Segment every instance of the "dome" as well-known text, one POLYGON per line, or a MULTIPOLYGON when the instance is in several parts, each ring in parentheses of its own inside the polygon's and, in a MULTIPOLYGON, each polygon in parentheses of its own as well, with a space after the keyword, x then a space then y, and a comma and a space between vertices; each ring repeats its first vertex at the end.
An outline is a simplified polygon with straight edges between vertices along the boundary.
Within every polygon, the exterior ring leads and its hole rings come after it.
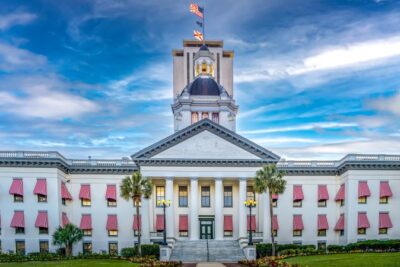
POLYGON ((220 88, 216 81, 211 78, 207 78, 197 77, 190 86, 189 89, 189 94, 192 95, 210 95, 219 96, 220 94, 220 88))
POLYGON ((202 45, 199 50, 202 51, 209 51, 208 47, 206 45, 202 45))

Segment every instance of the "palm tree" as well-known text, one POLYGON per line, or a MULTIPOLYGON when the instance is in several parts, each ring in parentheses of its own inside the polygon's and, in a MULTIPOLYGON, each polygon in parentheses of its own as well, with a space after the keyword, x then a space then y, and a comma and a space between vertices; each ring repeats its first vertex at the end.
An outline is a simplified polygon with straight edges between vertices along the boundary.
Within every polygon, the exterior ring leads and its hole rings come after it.
POLYGON ((273 209, 272 198, 274 194, 282 194, 285 190, 286 184, 286 180, 283 180, 284 172, 276 168, 276 164, 267 164, 260 169, 256 172, 255 183, 255 189, 257 193, 267 193, 268 191, 269 197, 269 202, 270 224, 270 228, 272 247, 272 256, 275 256, 275 248, 273 228, 273 209))
POLYGON ((63 227, 61 227, 61 226, 57 228, 53 235, 53 244, 56 245, 64 246, 65 248, 65 255, 68 257, 72 255, 72 252, 73 244, 82 240, 83 236, 83 231, 79 228, 76 226, 72 224, 68 224, 63 227))
POLYGON ((140 244, 141 242, 141 220, 139 220, 140 216, 140 212, 139 212, 141 201, 142 196, 147 199, 151 196, 153 187, 151 181, 145 177, 143 177, 139 171, 135 171, 132 175, 124 178, 120 186, 120 195, 123 199, 128 200, 132 199, 133 203, 136 208, 136 212, 138 223, 138 243, 139 253, 141 254, 140 244))

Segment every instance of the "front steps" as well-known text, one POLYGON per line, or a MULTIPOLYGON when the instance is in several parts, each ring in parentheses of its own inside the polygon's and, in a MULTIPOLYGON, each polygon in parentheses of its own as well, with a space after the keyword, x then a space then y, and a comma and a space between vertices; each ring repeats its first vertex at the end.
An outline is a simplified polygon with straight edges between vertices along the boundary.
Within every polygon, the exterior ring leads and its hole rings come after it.
POLYGON ((225 241, 209 240, 198 240, 196 241, 177 241, 172 251, 170 259, 171 261, 194 262, 237 262, 245 258, 243 251, 240 247, 238 241, 231 241, 223 240, 225 241))

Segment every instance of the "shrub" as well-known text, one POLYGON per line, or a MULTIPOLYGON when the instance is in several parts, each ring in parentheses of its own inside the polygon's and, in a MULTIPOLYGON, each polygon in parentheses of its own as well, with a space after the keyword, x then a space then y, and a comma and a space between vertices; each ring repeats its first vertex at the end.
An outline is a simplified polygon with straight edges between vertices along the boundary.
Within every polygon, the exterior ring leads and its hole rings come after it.
POLYGON ((123 248, 121 251, 121 256, 125 257, 126 258, 136 257, 139 256, 138 249, 138 248, 136 245, 135 247, 131 247, 123 248))
MULTIPOLYGON (((277 244, 276 247, 276 252, 280 255, 284 255, 280 253, 284 251, 286 252, 284 253, 291 253, 295 250, 303 252, 306 250, 310 253, 316 250, 316 246, 314 245, 307 245, 287 244, 277 244)), ((263 258, 261 257, 271 256, 272 252, 272 245, 269 243, 261 243, 256 245, 257 258, 263 258)))
POLYGON ((149 256, 153 256, 157 259, 159 259, 160 254, 159 256, 160 249, 158 244, 144 244, 146 245, 141 245, 141 250, 143 258, 144 257, 149 256))

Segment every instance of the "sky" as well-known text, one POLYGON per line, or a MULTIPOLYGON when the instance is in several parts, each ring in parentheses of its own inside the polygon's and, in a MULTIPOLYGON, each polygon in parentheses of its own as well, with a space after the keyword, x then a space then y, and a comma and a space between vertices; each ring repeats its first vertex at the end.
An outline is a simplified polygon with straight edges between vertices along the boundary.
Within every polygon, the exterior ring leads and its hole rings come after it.
MULTIPOLYGON (((182 48, 182 39, 193 39, 192 32, 196 28, 194 15, 188 12, 189 0, 120 0, 73 0, 63 1, 41 0, 0 0, 0 150, 58 151, 68 158, 119 158, 127 156, 173 133, 172 101, 172 48, 182 48)), ((206 14, 206 40, 224 40, 225 49, 235 51, 234 68, 234 88, 236 100, 240 107, 237 119, 237 132, 286 159, 317 159, 321 160, 338 159, 349 153, 365 153, 400 154, 400 1, 380 0, 325 1, 269 0, 198 0, 199 5, 204 5, 206 14)))

